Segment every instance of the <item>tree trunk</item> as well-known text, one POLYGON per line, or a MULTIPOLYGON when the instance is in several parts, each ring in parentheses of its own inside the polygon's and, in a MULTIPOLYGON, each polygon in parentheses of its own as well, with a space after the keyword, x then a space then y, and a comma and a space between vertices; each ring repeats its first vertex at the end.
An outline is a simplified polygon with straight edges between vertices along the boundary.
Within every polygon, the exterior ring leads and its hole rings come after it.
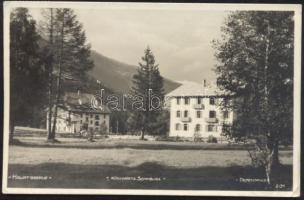
POLYGON ((53 122, 52 126, 53 125, 51 132, 50 137, 47 138, 50 140, 54 140, 55 138, 56 131, 57 117, 58 108, 57 104, 58 105, 56 101, 55 107, 54 110, 55 108, 54 113, 53 122))
POLYGON ((140 139, 143 140, 144 140, 144 137, 145 133, 143 129, 142 128, 141 133, 140 139))
POLYGON ((48 114, 48 131, 47 140, 51 140, 55 139, 55 135, 52 130, 52 107, 49 107, 50 110, 48 114))
POLYGON ((14 140, 14 127, 15 129, 14 121, 12 120, 10 120, 10 124, 9 137, 9 143, 12 144, 14 140))
POLYGON ((53 8, 50 8, 50 15, 51 13, 50 20, 50 35, 49 39, 50 47, 50 56, 49 63, 46 64, 50 65, 48 67, 48 74, 49 77, 48 82, 48 107, 49 111, 48 116, 48 131, 47 140, 51 140, 55 139, 55 134, 53 134, 52 129, 52 122, 53 112, 52 114, 53 108, 53 99, 52 101, 53 93, 53 54, 54 50, 53 41, 53 8))
POLYGON ((273 148, 274 153, 273 156, 273 164, 272 162, 273 167, 278 167, 276 166, 280 165, 279 156, 279 143, 276 139, 276 141, 274 141, 273 148))
POLYGON ((53 125, 51 133, 50 138, 47 139, 51 140, 55 140, 56 129, 57 119, 58 112, 58 108, 60 97, 60 87, 61 83, 60 85, 61 80, 60 82, 61 76, 60 78, 61 74, 61 70, 60 68, 62 67, 59 67, 59 73, 57 83, 57 88, 56 101, 54 106, 54 110, 53 125))
POLYGON ((61 35, 61 41, 59 58, 58 71, 57 87, 57 91, 56 98, 54 114, 53 127, 51 136, 52 136, 51 140, 55 140, 56 127, 57 119, 58 107, 60 99, 61 88, 61 84, 62 68, 62 60, 64 37, 64 28, 65 24, 64 19, 64 15, 62 20, 61 35))
POLYGON ((267 161, 265 167, 264 165, 265 169, 266 175, 268 185, 271 185, 272 181, 273 173, 273 150, 267 157, 267 161))
MULTIPOLYGON (((273 182, 273 180, 275 172, 276 166, 274 162, 275 156, 276 151, 278 153, 278 149, 275 148, 278 148, 277 142, 278 141, 274 139, 273 132, 269 131, 267 135, 268 135, 267 140, 266 151, 267 155, 265 163, 265 168, 267 180, 268 185, 271 185, 273 182)), ((278 154, 276 155, 278 156, 278 154)))
MULTIPOLYGON (((53 110, 52 93, 53 93, 52 90, 53 85, 52 83, 52 79, 50 76, 49 89, 49 96, 48 109, 49 111, 48 116, 48 120, 47 118, 48 122, 48 131, 47 140, 50 140, 55 139, 55 134, 52 130, 52 126, 53 110)), ((49 75, 52 76, 52 74, 49 75)))

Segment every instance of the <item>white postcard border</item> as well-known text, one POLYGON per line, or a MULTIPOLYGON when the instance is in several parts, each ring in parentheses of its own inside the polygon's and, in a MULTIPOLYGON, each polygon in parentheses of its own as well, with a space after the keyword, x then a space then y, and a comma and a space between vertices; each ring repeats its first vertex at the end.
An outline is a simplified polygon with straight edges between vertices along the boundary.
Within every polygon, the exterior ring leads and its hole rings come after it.
POLYGON ((300 128, 301 122, 301 47, 302 13, 302 6, 299 4, 230 4, 218 3, 214 4, 206 3, 142 3, 87 2, 54 2, 38 1, 34 2, 30 1, 14 1, 10 2, 4 2, 3 9, 4 9, 3 16, 4 21, 3 25, 4 35, 4 99, 4 110, 3 117, 4 121, 3 138, 3 165, 2 192, 8 194, 83 194, 96 195, 100 194, 105 195, 165 195, 188 196, 244 196, 267 197, 298 197, 300 194, 300 139, 301 132, 300 128), (141 190, 133 189, 64 189, 54 188, 50 189, 30 188, 7 188, 8 177, 9 133, 9 85, 10 81, 9 58, 9 20, 10 10, 15 7, 23 7, 21 6, 34 8, 49 7, 65 7, 87 9, 159 9, 198 10, 219 11, 225 10, 229 11, 242 10, 262 10, 285 11, 295 11, 294 19, 295 23, 294 42, 294 110, 293 165, 293 187, 292 191, 233 191, 211 190, 153 190, 145 189, 141 190))

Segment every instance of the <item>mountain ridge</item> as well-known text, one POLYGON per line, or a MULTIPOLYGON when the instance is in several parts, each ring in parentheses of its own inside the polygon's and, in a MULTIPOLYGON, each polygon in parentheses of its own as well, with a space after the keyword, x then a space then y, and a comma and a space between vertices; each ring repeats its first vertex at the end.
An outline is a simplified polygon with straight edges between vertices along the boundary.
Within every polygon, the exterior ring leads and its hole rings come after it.
MULTIPOLYGON (((137 66, 128 64, 106 56, 94 50, 91 50, 91 58, 94 62, 94 68, 88 72, 91 76, 100 81, 106 87, 111 89, 116 92, 120 92, 123 93, 131 91, 132 83, 132 79, 137 70, 137 66)), ((178 87, 180 83, 175 82, 164 77, 164 86, 165 94, 173 90, 178 87)))

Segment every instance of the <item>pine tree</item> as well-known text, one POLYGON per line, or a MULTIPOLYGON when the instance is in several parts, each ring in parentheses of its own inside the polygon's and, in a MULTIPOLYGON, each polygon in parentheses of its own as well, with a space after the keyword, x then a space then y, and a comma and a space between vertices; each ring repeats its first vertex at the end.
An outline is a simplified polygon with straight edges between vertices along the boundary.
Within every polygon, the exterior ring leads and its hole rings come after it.
POLYGON ((27 8, 17 8, 11 12, 10 19, 10 141, 13 141, 14 124, 23 125, 31 125, 37 123, 31 120, 37 113, 37 108, 42 106, 44 85, 43 78, 44 80, 44 69, 41 63, 40 54, 38 44, 39 36, 36 31, 36 23, 29 14, 27 8))
MULTIPOLYGON (((50 80, 50 84, 55 86, 49 86, 53 88, 50 96, 51 100, 49 105, 52 105, 52 128, 47 139, 50 141, 55 141, 58 106, 63 103, 64 103, 62 98, 64 93, 65 87, 70 79, 76 80, 84 83, 87 79, 87 71, 94 67, 93 63, 90 59, 90 46, 86 42, 86 37, 81 23, 77 19, 77 17, 72 9, 64 8, 58 8, 50 11, 52 16, 48 18, 49 24, 48 34, 43 35, 49 35, 48 39, 48 47, 50 51, 51 62, 49 64, 50 74, 52 74, 52 80, 50 80)), ((46 29, 41 29, 45 33, 46 29)))
POLYGON ((265 168, 269 184, 271 179, 271 169, 279 164, 278 151, 278 146, 280 142, 291 142, 293 131, 292 121, 293 117, 293 51, 294 31, 293 12, 251 11, 241 11, 235 12, 228 16, 222 29, 223 35, 220 41, 215 42, 216 56, 218 63, 216 70, 218 77, 218 85, 230 95, 235 97, 235 102, 227 105, 236 112, 237 117, 232 126, 226 125, 225 131, 228 136, 241 140, 255 139, 258 150, 264 151, 267 159, 265 161, 265 168))
MULTIPOLYGON (((47 123, 47 129, 48 131, 47 136, 49 140, 55 137, 52 134, 52 122, 54 99, 54 93, 53 95, 54 85, 53 81, 54 61, 55 52, 54 45, 54 40, 55 32, 54 27, 56 22, 55 19, 55 13, 54 8, 50 8, 42 11, 42 15, 44 18, 43 22, 41 22, 40 31, 43 36, 41 37, 44 37, 47 44, 43 45, 41 45, 44 53, 44 59, 43 57, 44 63, 45 67, 46 65, 47 87, 47 94, 48 104, 47 108, 48 112, 47 123)), ((42 44, 45 41, 41 41, 42 44)))
POLYGON ((133 77, 133 85, 132 90, 135 97, 141 97, 143 104, 140 110, 139 108, 133 107, 132 110, 131 118, 129 119, 130 127, 134 130, 141 132, 141 139, 145 139, 144 138, 145 133, 149 133, 152 134, 155 127, 158 126, 157 119, 161 112, 161 105, 158 110, 152 109, 151 106, 156 107, 156 102, 150 101, 149 96, 149 92, 154 95, 158 97, 161 103, 164 97, 163 80, 159 72, 158 66, 155 62, 155 59, 153 53, 148 46, 145 52, 145 54, 142 58, 142 64, 140 61, 137 73, 133 77))

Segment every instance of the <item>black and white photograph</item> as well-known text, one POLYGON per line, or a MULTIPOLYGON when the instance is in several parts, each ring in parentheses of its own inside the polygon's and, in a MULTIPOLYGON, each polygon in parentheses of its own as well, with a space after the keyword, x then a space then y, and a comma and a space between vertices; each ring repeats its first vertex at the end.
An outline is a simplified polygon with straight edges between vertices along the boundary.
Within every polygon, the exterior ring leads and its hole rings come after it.
POLYGON ((146 195, 235 196, 255 196, 296 197, 300 195, 300 146, 301 56, 301 34, 302 5, 295 4, 147 3, 82 2, 14 2, 4 2, 4 100, 3 163, 2 192, 8 194, 97 194, 146 195))

